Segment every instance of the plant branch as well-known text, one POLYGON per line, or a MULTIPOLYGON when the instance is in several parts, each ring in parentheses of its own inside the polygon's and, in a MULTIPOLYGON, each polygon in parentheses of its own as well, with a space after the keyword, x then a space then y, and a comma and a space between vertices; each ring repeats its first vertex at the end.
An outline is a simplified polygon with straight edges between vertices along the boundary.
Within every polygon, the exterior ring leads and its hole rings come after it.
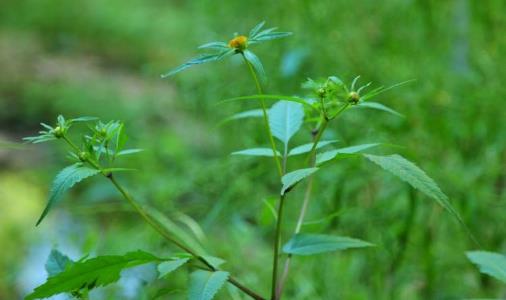
MULTIPOLYGON (((206 266, 209 271, 216 271, 217 269, 203 257, 201 256, 190 248, 172 237, 168 232, 161 227, 157 223, 153 218, 149 216, 145 209, 133 199, 119 183, 111 173, 107 174, 102 173, 104 176, 110 180, 110 181, 120 193, 123 197, 135 210, 144 220, 147 223, 168 241, 172 243, 184 251, 190 254, 206 266)), ((228 281, 250 297, 256 300, 267 300, 256 293, 238 282, 236 279, 231 276, 229 276, 228 281)), ((65 135, 61 138, 74 150, 79 153, 80 149, 69 139, 65 135)), ((97 163, 88 159, 86 162, 90 163, 94 167, 99 170, 103 170, 97 163)))
MULTIPOLYGON (((264 124, 267 132, 273 153, 273 155, 278 172, 279 176, 282 177, 283 173, 282 167, 278 156, 276 147, 269 123, 269 119, 265 102, 264 98, 260 99, 262 108, 264 124)), ((257 91, 259 95, 263 95, 263 91, 260 82, 256 73, 253 67, 243 54, 241 54, 246 64, 255 83, 257 91)))

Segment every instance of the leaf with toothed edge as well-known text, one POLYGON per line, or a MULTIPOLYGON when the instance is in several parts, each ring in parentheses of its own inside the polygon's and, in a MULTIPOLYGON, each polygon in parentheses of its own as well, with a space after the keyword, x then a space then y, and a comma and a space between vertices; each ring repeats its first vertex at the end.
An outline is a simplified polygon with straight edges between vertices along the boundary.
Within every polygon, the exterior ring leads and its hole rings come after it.
POLYGON ((60 201, 66 191, 71 188, 77 183, 87 178, 95 175, 101 172, 95 169, 90 168, 82 165, 81 163, 78 163, 65 168, 56 176, 51 189, 49 197, 48 202, 43 212, 35 225, 39 225, 48 213, 52 207, 60 201))

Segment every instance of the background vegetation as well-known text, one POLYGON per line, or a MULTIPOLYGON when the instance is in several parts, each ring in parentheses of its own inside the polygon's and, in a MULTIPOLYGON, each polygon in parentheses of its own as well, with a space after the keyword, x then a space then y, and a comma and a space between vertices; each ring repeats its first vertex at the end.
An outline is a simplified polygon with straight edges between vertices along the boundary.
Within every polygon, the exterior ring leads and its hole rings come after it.
MULTIPOLYGON (((123 1, 7 0, 0 3, 0 203, 0 299, 20 299, 45 279, 44 263, 53 245, 75 259, 87 254, 111 254, 143 249, 165 254, 170 248, 136 217, 106 182, 94 178, 67 195, 65 205, 54 211, 38 229, 33 226, 45 203, 50 180, 64 163, 63 148, 20 146, 9 144, 38 130, 39 122, 53 123, 58 112, 70 117, 85 115, 126 121, 130 147, 144 146, 147 151, 130 159, 127 164, 142 171, 120 176, 137 198, 158 207, 194 234, 217 255, 228 259, 226 267, 248 284, 268 294, 273 219, 263 201, 271 197, 278 187, 263 184, 276 181, 271 161, 228 156, 229 152, 267 143, 256 119, 218 126, 220 120, 240 110, 255 107, 254 103, 238 103, 216 106, 219 99, 256 93, 240 59, 194 68, 166 81, 158 76, 196 53, 195 46, 214 40, 226 40, 236 32, 245 32, 260 21, 295 33, 292 37, 260 46, 257 50, 270 77, 267 92, 293 94, 305 78, 337 74, 349 81, 357 74, 382 86, 413 78, 418 81, 390 92, 376 99, 407 115, 402 120, 380 112, 361 110, 344 116, 331 130, 342 146, 375 141, 406 145, 400 151, 434 177, 487 251, 506 252, 506 128, 504 102, 506 95, 506 2, 501 0, 473 1, 469 0, 309 1, 178 1, 142 0, 123 1)), ((287 288, 287 299, 452 299, 505 296, 506 288, 497 281, 483 277, 465 258, 465 251, 477 248, 458 224, 440 208, 389 175, 361 160, 348 160, 320 173, 310 211, 305 232, 328 232, 357 237, 377 244, 375 248, 296 259, 287 288)), ((143 288, 143 284, 154 280, 154 267, 140 267, 126 273, 119 284, 92 292, 93 299, 152 299, 157 289, 143 288)), ((184 299, 185 272, 154 285, 174 289, 169 299, 184 299)), ((301 189, 291 197, 286 209, 293 221, 301 202, 301 189)), ((217 299, 241 299, 232 287, 222 290, 217 299)))

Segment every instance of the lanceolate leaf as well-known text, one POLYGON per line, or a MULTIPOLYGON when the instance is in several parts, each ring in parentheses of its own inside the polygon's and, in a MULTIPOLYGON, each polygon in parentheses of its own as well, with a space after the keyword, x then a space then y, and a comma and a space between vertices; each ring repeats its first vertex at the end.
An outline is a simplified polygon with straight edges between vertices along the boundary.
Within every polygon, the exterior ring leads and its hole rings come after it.
MULTIPOLYGON (((289 151, 288 156, 297 155, 307 153, 312 149, 314 143, 308 143, 294 148, 289 151)), ((330 140, 326 141, 319 141, 315 149, 319 149, 331 144, 337 142, 337 140, 330 140)))
POLYGON ((53 276, 49 277, 46 283, 38 287, 29 295, 24 299, 27 300, 46 298, 61 293, 77 291, 83 289, 91 289, 95 287, 104 286, 119 280, 121 271, 126 268, 148 263, 162 261, 162 259, 148 253, 140 251, 131 252, 121 256, 101 256, 76 262, 71 265, 61 272, 53 276))
POLYGON ((238 113, 230 117, 229 117, 222 121, 222 123, 227 122, 233 120, 235 120, 247 118, 252 118, 261 117, 263 116, 263 112, 262 109, 252 109, 254 110, 250 110, 238 113))
POLYGON ((47 261, 46 260, 45 268, 49 276, 53 276, 63 271, 68 267, 73 264, 73 261, 67 256, 55 249, 52 249, 47 261))
POLYGON ((371 161, 409 184, 423 193, 437 201, 438 203, 448 211, 462 223, 462 221, 458 213, 451 205, 447 196, 443 193, 435 182, 422 170, 413 163, 407 160, 401 156, 396 154, 387 156, 382 156, 366 154, 364 156, 371 161))
POLYGON ((228 279, 230 273, 222 271, 210 272, 200 270, 192 273, 190 277, 189 300, 212 300, 218 291, 225 283, 228 279))
POLYGON ((347 147, 328 151, 317 155, 316 160, 316 164, 318 165, 333 159, 339 156, 339 155, 348 154, 354 154, 370 148, 377 147, 375 146, 381 145, 378 143, 373 143, 369 144, 364 144, 347 147))
POLYGON ((257 100, 261 99, 266 100, 280 100, 293 102, 302 104, 309 108, 314 109, 316 113, 320 111, 312 105, 312 100, 310 99, 306 99, 294 96, 278 95, 264 94, 260 94, 258 95, 253 95, 237 97, 221 100, 218 104, 228 103, 228 102, 244 100, 257 100))
POLYGON ((318 168, 304 168, 306 169, 301 169, 288 173, 282 177, 282 183, 283 185, 281 191, 281 195, 283 195, 295 185, 300 181, 318 171, 318 168))
POLYGON ((301 104, 296 103, 287 101, 279 101, 273 105, 269 111, 269 123, 273 136, 280 140, 284 145, 286 149, 288 147, 288 143, 291 138, 300 128, 303 122, 304 114, 304 110, 301 104))
POLYGON ((38 226, 48 213, 52 206, 58 203, 61 199, 65 191, 69 189, 79 182, 86 178, 90 177, 99 173, 101 171, 87 167, 79 163, 64 168, 56 177, 51 188, 49 198, 47 205, 39 219, 36 224, 38 226))
POLYGON ((191 259, 189 258, 179 258, 181 259, 177 259, 163 262, 159 264, 157 268, 159 272, 159 278, 161 278, 167 275, 180 267, 186 263, 191 259))
POLYGON ((265 70, 264 69, 262 64, 260 60, 253 52, 249 50, 245 50, 244 52, 244 56, 248 62, 252 65, 256 73, 262 82, 265 82, 266 78, 265 70))
MULTIPOLYGON (((255 156, 261 156, 272 157, 274 156, 273 151, 271 148, 250 148, 252 149, 247 149, 239 151, 233 152, 232 155, 236 155, 255 156)), ((279 156, 281 156, 279 152, 275 153, 279 156)))
POLYGON ((209 62, 214 61, 221 57, 221 52, 217 54, 204 54, 196 57, 179 66, 165 74, 160 77, 165 78, 171 76, 188 68, 192 66, 209 62))
POLYGON ((405 116, 394 110, 380 103, 374 102, 360 102, 362 103, 358 103, 355 107, 358 107, 369 108, 384 111, 400 117, 404 118, 405 116))
POLYGON ((373 246, 373 244, 361 240, 345 237, 316 234, 297 234, 290 239, 287 244, 284 245, 283 250, 286 254, 303 255, 310 255, 352 248, 360 248, 373 246))
POLYGON ((482 273, 487 274, 505 283, 506 283, 506 256, 501 254, 497 253, 482 251, 472 251, 466 253, 470 261, 477 265, 482 273))

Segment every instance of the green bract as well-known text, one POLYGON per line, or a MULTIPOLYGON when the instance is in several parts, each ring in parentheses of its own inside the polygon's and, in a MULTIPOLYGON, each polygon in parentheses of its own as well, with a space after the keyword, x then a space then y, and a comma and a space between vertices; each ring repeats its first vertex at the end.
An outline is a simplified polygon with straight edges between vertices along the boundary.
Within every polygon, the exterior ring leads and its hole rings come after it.
POLYGON ((271 40, 282 38, 292 34, 289 32, 280 32, 276 31, 277 28, 262 29, 266 22, 261 22, 254 27, 249 33, 248 36, 237 36, 228 42, 219 41, 209 42, 198 47, 198 49, 213 50, 214 53, 206 53, 193 58, 181 65, 160 76, 165 78, 173 75, 195 65, 197 65, 220 60, 232 55, 237 54, 243 55, 246 60, 251 63, 262 79, 265 78, 265 72, 260 60, 252 51, 247 48, 251 45, 256 44, 271 40))

